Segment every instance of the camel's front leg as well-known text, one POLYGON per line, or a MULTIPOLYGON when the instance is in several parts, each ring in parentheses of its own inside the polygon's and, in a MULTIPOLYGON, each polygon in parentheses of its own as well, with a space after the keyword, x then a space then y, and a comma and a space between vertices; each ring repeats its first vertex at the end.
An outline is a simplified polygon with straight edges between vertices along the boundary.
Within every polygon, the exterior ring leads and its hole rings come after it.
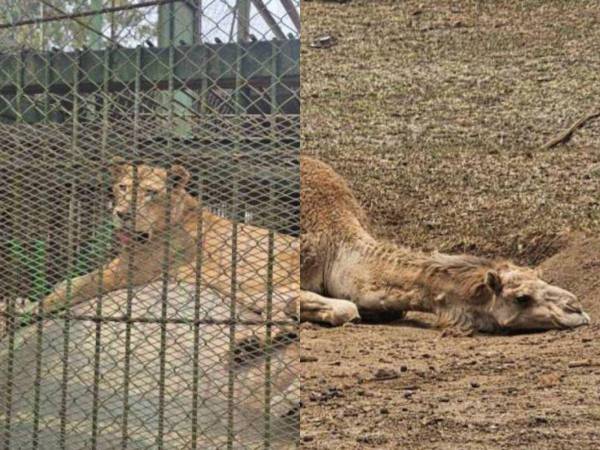
POLYGON ((338 326, 348 322, 359 320, 360 318, 356 305, 350 301, 325 297, 310 291, 300 290, 300 315, 301 321, 307 321, 321 323, 325 323, 334 326, 338 326))
POLYGON ((409 290, 399 287, 390 286, 388 283, 365 283, 352 295, 352 299, 357 305, 363 320, 368 322, 385 323, 403 319, 408 311, 423 311, 422 300, 423 294, 417 289, 409 290))

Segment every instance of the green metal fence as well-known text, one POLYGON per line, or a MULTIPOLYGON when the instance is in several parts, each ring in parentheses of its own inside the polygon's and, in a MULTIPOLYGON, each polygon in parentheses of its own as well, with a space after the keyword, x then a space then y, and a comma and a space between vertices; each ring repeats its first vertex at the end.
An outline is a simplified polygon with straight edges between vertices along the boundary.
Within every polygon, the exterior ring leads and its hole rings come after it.
POLYGON ((96 0, 0 0, 0 381, 0 449, 136 449, 287 448, 297 445, 299 389, 296 299, 299 279, 298 234, 299 200, 299 0, 138 1, 96 0))

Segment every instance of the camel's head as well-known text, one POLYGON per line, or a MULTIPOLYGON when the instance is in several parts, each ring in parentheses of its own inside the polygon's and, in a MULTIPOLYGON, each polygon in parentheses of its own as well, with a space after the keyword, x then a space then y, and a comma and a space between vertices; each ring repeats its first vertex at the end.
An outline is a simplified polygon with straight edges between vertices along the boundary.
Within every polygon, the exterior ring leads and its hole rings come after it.
POLYGON ((575 295, 564 289, 544 282, 537 271, 527 268, 519 267, 509 263, 502 263, 491 269, 485 271, 481 283, 475 285, 473 299, 482 318, 482 329, 514 331, 528 331, 572 328, 588 324, 591 318, 584 312, 580 303, 575 295))
POLYGON ((170 223, 174 224, 181 220, 186 193, 185 188, 190 176, 186 169, 178 165, 172 166, 169 170, 162 168, 143 165, 134 166, 116 161, 112 168, 114 204, 113 209, 113 216, 116 227, 120 230, 119 235, 121 243, 126 243, 131 238, 149 239, 155 233, 165 230, 167 223, 167 216, 170 211, 170 223), (171 183, 170 196, 168 189, 168 183, 171 183))

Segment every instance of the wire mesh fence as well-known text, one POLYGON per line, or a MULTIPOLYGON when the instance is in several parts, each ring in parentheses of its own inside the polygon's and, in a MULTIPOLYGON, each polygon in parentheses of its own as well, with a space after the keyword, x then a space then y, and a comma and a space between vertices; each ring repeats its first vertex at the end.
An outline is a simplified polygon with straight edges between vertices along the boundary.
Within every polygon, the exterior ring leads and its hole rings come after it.
POLYGON ((140 1, 136 3, 111 0, 43 1, 3 0, 0 28, 0 432, 0 449, 134 449, 291 448, 297 442, 299 397, 297 324, 299 183, 299 0, 140 1))

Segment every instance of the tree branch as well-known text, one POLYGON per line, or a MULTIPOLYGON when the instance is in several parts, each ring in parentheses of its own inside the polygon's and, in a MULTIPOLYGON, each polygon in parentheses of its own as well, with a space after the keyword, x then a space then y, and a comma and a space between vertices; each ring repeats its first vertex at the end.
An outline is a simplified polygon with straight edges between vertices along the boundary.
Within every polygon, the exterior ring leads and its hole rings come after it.
POLYGON ((600 110, 596 110, 589 113, 585 116, 576 121, 573 125, 563 132, 543 145, 540 149, 546 150, 551 148, 559 144, 565 143, 569 141, 573 133, 587 122, 600 116, 600 110))

